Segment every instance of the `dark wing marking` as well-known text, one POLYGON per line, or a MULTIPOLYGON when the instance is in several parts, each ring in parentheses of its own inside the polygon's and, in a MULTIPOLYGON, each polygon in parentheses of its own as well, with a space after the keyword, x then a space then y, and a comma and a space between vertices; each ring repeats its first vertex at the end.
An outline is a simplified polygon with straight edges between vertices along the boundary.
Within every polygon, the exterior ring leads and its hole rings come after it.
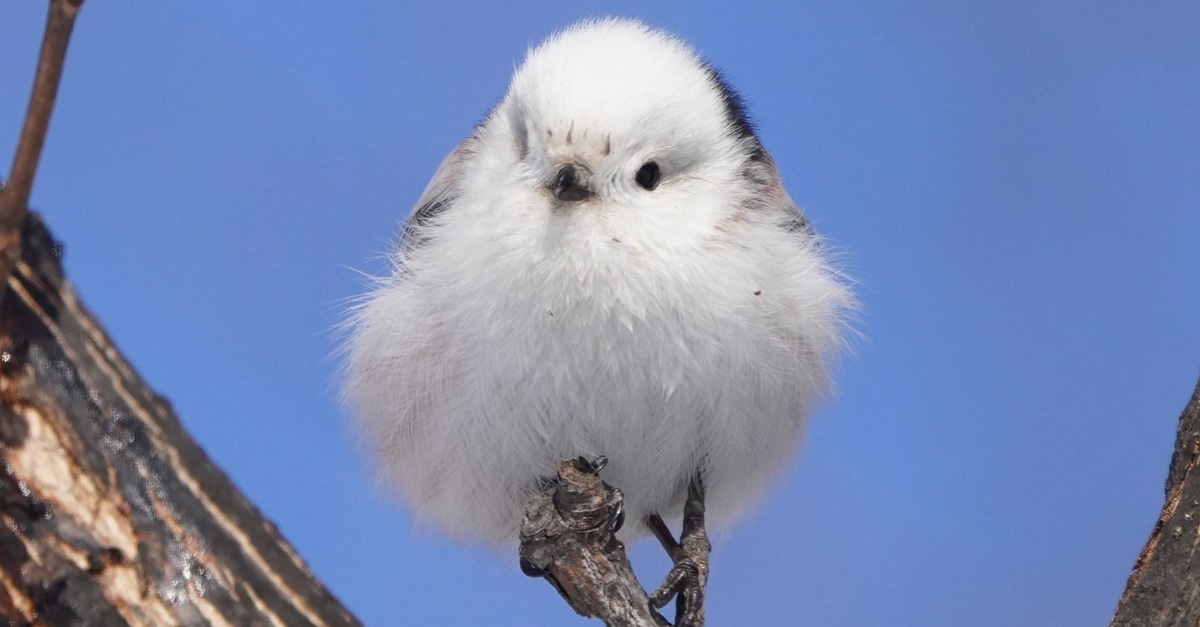
POLYGON ((449 153, 442 162, 403 225, 397 245, 397 250, 402 252, 418 248, 428 241, 430 228, 441 214, 453 205, 459 192, 463 162, 470 152, 474 142, 474 137, 470 137, 449 153))
POLYGON ((815 239, 819 243, 820 241, 810 223, 799 206, 790 201, 787 210, 789 214, 789 219, 786 225, 789 231, 795 233, 802 233, 815 239))
POLYGON ((786 215, 785 227, 792 232, 804 234, 811 237, 815 235, 810 224, 799 207, 792 201, 782 186, 776 165, 757 137, 753 123, 748 113, 744 99, 729 83, 721 72, 710 64, 705 63, 705 70, 720 93, 724 104, 727 122, 738 138, 742 140, 749 149, 749 154, 743 174, 760 192, 761 203, 757 203, 762 210, 778 210, 781 206, 786 215))
POLYGON ((748 205, 761 211, 776 213, 782 212, 781 223, 788 231, 810 237, 816 237, 811 225, 799 207, 791 198, 782 184, 777 167, 769 154, 759 144, 749 157, 743 170, 743 175, 757 191, 754 195, 754 200, 748 205))

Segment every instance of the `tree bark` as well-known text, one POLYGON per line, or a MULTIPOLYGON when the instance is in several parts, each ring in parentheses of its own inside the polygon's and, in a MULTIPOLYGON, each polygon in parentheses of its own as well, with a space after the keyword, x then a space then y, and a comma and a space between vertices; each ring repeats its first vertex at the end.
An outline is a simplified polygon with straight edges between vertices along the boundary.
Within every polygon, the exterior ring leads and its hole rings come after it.
POLYGON ((22 229, 21 256, 7 282, 8 293, 0 306, 0 582, 0 615, 11 625, 357 625, 357 621, 314 576, 269 521, 248 502, 183 429, 167 401, 149 389, 80 302, 58 264, 61 251, 36 214, 29 213, 22 229))
POLYGON ((1166 482, 1166 499, 1161 514, 1135 564, 1111 625, 1116 626, 1167 626, 1200 624, 1200 556, 1196 552, 1200 529, 1200 454, 1200 382, 1179 421, 1176 443, 1166 482))
POLYGON ((520 554, 525 563, 539 570, 579 615, 602 619, 608 627, 660 627, 669 625, 651 606, 648 596, 635 576, 622 544, 615 536, 616 521, 620 518, 622 497, 620 491, 602 481, 587 461, 580 459, 558 461, 556 484, 535 496, 527 506, 520 534, 520 554))

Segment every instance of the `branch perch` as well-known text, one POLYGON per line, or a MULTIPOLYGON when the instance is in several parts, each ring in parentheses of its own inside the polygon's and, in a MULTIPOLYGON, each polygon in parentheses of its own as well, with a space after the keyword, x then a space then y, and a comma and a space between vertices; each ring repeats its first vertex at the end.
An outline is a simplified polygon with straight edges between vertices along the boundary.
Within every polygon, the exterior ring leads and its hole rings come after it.
POLYGON ((556 485, 536 495, 527 507, 520 535, 520 555, 525 561, 542 572, 577 613, 587 617, 601 618, 609 627, 661 627, 670 625, 650 605, 648 596, 634 574, 623 545, 614 535, 615 521, 620 518, 621 492, 603 482, 589 463, 581 458, 561 461, 557 464, 558 479, 556 485))

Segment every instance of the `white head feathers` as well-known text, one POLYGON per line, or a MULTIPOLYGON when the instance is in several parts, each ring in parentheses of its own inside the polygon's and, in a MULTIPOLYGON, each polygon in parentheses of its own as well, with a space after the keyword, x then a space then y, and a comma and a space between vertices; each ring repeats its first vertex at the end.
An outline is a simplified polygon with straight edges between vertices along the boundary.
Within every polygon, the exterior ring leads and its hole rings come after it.
POLYGON ((611 154, 632 163, 657 157, 666 174, 679 172, 710 157, 726 155, 749 131, 733 96, 685 42, 636 22, 610 19, 579 24, 558 34, 531 51, 517 72, 497 113, 506 116, 515 140, 535 157, 542 151, 551 161, 574 146, 590 145, 598 156, 611 154))

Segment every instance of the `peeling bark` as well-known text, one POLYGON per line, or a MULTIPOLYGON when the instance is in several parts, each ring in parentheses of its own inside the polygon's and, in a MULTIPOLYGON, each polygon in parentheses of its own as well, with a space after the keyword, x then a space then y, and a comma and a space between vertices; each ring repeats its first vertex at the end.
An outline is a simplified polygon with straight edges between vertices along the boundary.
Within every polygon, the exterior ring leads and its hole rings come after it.
POLYGON ((21 257, 7 281, 8 292, 0 307, 0 543, 0 614, 11 625, 39 624, 58 625, 355 625, 359 624, 319 582, 274 527, 250 504, 181 427, 167 400, 149 390, 77 298, 58 265, 61 250, 35 214, 30 213, 22 230, 21 257))
POLYGON ((1135 563, 1111 626, 1167 626, 1200 624, 1200 556, 1195 552, 1200 536, 1200 472, 1196 469, 1200 461, 1200 384, 1199 382, 1179 421, 1175 450, 1170 464, 1166 486, 1166 500, 1157 523, 1135 563))

